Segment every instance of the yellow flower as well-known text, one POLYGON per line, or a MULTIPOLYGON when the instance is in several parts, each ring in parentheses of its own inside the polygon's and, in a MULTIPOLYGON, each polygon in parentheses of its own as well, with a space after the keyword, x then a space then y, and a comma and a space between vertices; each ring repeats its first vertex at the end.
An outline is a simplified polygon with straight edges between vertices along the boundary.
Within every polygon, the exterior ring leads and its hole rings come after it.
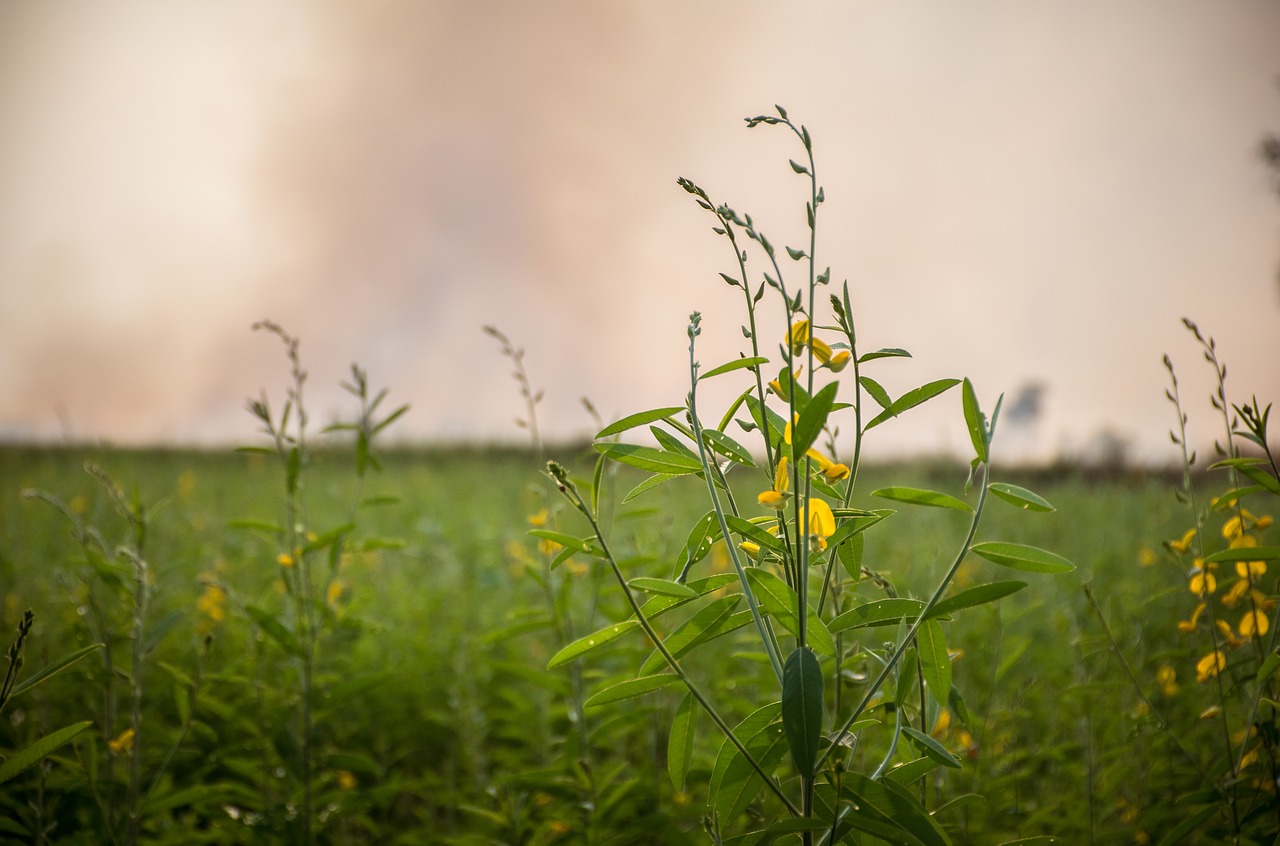
POLYGON ((1210 572, 1202 571, 1198 571, 1193 573, 1190 579, 1189 586, 1190 591, 1196 596, 1203 597, 1216 592, 1216 577, 1210 572))
POLYGON ((1216 625, 1221 635, 1231 647, 1237 648, 1243 645, 1245 641, 1236 636, 1228 623, 1224 620, 1218 619, 1216 625))
POLYGON ((831 356, 830 360, 826 362, 826 366, 833 372, 840 372, 845 368, 851 359, 851 354, 849 350, 838 350, 831 356))
POLYGON ((949 708, 943 708, 939 713, 931 733, 933 737, 938 738, 942 737, 947 731, 951 723, 951 716, 949 708))
POLYGON ((1265 635, 1269 629, 1269 619, 1260 611, 1254 610, 1247 613, 1241 620, 1238 627, 1241 636, 1246 639, 1256 636, 1265 635))
POLYGON ((1196 664, 1197 682, 1203 683, 1209 679, 1217 676, 1227 663, 1224 653, 1220 650, 1215 651, 1201 658, 1196 664))
POLYGON ((1235 567, 1237 574, 1243 579, 1256 579, 1265 575, 1267 571, 1267 566, 1264 560, 1245 562, 1236 562, 1235 567))
MULTIPOLYGON (((779 377, 769 382, 769 387, 775 395, 785 400, 787 396, 782 387, 781 380, 781 372, 779 377)), ((801 372, 801 368, 796 368, 793 372, 791 381, 794 382, 799 379, 801 372)))
POLYGON ((197 610, 213 622, 221 622, 225 620, 226 614, 225 607, 226 595, 223 589, 215 585, 206 585, 205 590, 197 600, 196 605, 197 610))
POLYGON ((135 733, 132 728, 126 729, 114 739, 108 741, 108 745, 109 749, 112 754, 120 754, 124 752, 131 752, 134 745, 135 733))
POLYGON ((1156 675, 1156 679, 1164 696, 1169 697, 1176 695, 1179 689, 1176 679, 1176 669, 1169 665, 1163 665, 1157 669, 1156 675))
POLYGON ((1179 630, 1190 633, 1196 631, 1198 620, 1201 615, 1206 609, 1206 603, 1201 602, 1196 607, 1190 619, 1186 621, 1179 621, 1178 626, 1179 630))
POLYGON ((849 477, 850 471, 846 465, 829 460, 815 449, 811 449, 805 454, 817 463, 824 478, 830 483, 834 483, 849 477))
POLYGON ((335 606, 346 591, 346 584, 341 580, 335 579, 328 586, 326 590, 326 601, 328 605, 335 606))
POLYGON ((1257 546, 1258 542, 1256 538, 1250 535, 1245 535, 1241 534, 1231 539, 1228 545, 1230 549, 1252 548, 1257 546))
POLYGON ((778 510, 784 506, 786 499, 786 492, 789 486, 788 463, 787 457, 783 456, 779 458, 775 473, 773 488, 758 494, 758 504, 778 510))
POLYGON ((739 544, 739 548, 754 558, 759 556, 761 548, 757 543, 750 541, 744 541, 739 544))
POLYGON ((825 342, 815 337, 810 340, 810 346, 813 351, 815 356, 822 364, 826 364, 831 360, 833 353, 831 347, 825 342))
POLYGON ((548 521, 549 515, 548 509, 544 508, 534 514, 529 515, 527 519, 528 523, 536 528, 541 528, 545 527, 548 521))
POLYGON ((785 505, 786 497, 784 493, 772 489, 760 493, 757 498, 760 505, 775 509, 782 509, 785 505))
POLYGON ((338 788, 343 791, 353 791, 358 785, 358 781, 354 774, 346 770, 339 770, 335 775, 338 788))
POLYGON ((1149 547, 1144 546, 1139 550, 1138 557, 1138 562, 1141 567, 1149 567, 1153 565, 1157 562, 1157 557, 1155 552, 1149 547))
POLYGON ((793 324, 788 335, 788 343, 793 355, 798 355, 802 353, 805 345, 809 342, 810 336, 810 325, 808 319, 802 319, 793 324))
POLYGON ((1256 519, 1254 526, 1255 529, 1264 529, 1273 524, 1273 517, 1270 515, 1264 515, 1256 519))
POLYGON ((822 539, 822 548, 825 548, 825 538, 830 537, 836 530, 835 518, 829 505, 823 500, 816 498, 812 498, 808 500, 810 534, 822 539))
POLYGON ((1221 601, 1223 605, 1230 608, 1235 606, 1240 599, 1249 592, 1249 582, 1246 578, 1236 582, 1228 592, 1222 596, 1221 601))
POLYGON ((78 515, 83 515, 88 511, 89 505, 89 501, 83 494, 77 494, 71 498, 68 504, 72 512, 78 515))
POLYGON ((1170 548, 1179 553, 1184 554, 1190 549, 1191 543, 1197 533, 1197 529, 1193 528, 1188 530, 1184 534, 1179 540, 1167 542, 1170 548))

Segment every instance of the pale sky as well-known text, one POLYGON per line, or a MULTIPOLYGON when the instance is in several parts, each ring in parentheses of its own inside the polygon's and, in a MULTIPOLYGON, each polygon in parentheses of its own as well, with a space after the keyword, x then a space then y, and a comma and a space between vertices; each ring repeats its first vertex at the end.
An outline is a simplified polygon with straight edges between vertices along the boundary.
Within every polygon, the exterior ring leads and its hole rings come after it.
MULTIPOLYGON (((675 180, 684 175, 753 218, 778 245, 803 237, 805 185, 785 163, 802 152, 782 130, 745 129, 742 119, 782 104, 811 130, 827 201, 819 225, 819 261, 851 284, 863 345, 907 347, 915 360, 881 362, 871 373, 895 394, 933 378, 971 376, 987 403, 1036 381, 1045 387, 1043 414, 1034 429, 1007 434, 1011 454, 1079 453, 1104 430, 1126 439, 1140 457, 1171 458, 1164 352, 1177 362, 1198 438, 1213 437, 1207 369, 1179 319, 1189 315, 1218 340, 1234 399, 1280 400, 1280 201, 1257 152, 1263 135, 1280 131, 1280 5, 1270 0, 836 3, 680 2, 47 2, 12 0, 0 6, 0 439, 229 444, 256 440, 244 400, 265 388, 279 402, 289 371, 279 343, 249 327, 269 317, 301 337, 313 415, 321 424, 348 407, 336 386, 354 360, 414 410, 396 426, 402 439, 516 440, 521 401, 497 347, 479 328, 494 323, 525 349, 531 379, 546 391, 539 422, 552 437, 590 434, 583 394, 607 417, 684 401, 687 314, 704 313, 701 361, 711 367, 743 350, 739 295, 717 279, 733 256, 675 180)), ((872 433, 871 454, 960 450, 966 442, 958 394, 872 433)))

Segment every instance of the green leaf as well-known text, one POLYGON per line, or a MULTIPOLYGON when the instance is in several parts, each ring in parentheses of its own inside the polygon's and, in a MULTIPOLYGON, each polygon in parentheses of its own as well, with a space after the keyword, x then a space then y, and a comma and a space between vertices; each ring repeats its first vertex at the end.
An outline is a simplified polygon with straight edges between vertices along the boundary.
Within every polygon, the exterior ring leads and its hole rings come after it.
POLYGON ((978 460, 984 463, 988 462, 988 442, 984 419, 971 381, 966 377, 963 381, 963 410, 967 428, 978 460))
POLYGON ((696 598, 698 594, 686 585, 670 580, 648 577, 639 577, 629 580, 628 585, 633 589, 653 593, 681 597, 696 598))
POLYGON ((768 548, 780 552, 784 550, 784 545, 780 538, 750 521, 732 514, 726 514, 726 523, 730 530, 756 543, 763 548, 768 548))
POLYGON ((850 772, 845 775, 844 790, 850 794, 858 805, 860 813, 876 817, 878 822, 887 822, 903 833, 909 835, 910 839, 895 838, 893 842, 917 844, 924 846, 951 846, 951 841, 935 820, 928 813, 911 792, 890 780, 874 781, 856 772, 850 772))
POLYGON ((1280 665, 1280 652, 1272 652, 1263 663, 1256 674, 1256 682, 1261 685, 1273 674, 1280 665))
POLYGON ((800 413, 799 418, 792 432, 792 445, 793 455, 802 456, 807 452, 820 435, 829 415, 838 390, 839 382, 831 382, 818 391, 800 413))
POLYGON ((1025 588, 1027 583, 1019 581, 1005 581, 978 586, 960 592, 938 603, 929 613, 927 619, 931 619, 951 614, 957 611, 995 601, 1025 588))
POLYGON ((901 357, 912 358, 911 354, 904 349, 898 348, 881 348, 879 350, 864 354, 858 359, 859 363, 863 363, 881 358, 890 357, 901 357))
POLYGON ((667 758, 669 775, 674 789, 679 792, 684 791, 692 757, 697 724, 700 708, 691 693, 686 695, 678 708, 669 733, 667 758))
POLYGON ((682 682, 678 676, 664 673, 652 676, 647 676, 622 682, 599 691, 584 702, 585 707, 596 707, 646 695, 661 689, 682 682))
POLYGON ((971 547, 972 552, 996 564, 1024 571, 1046 573, 1065 573, 1075 569, 1073 564, 1061 556, 1036 547, 1020 544, 1001 542, 985 542, 971 547))
POLYGON ((768 358, 757 356, 751 357, 741 358, 716 367, 699 376, 700 381, 730 372, 742 369, 757 367, 768 363, 768 358))
POLYGON ((952 670, 944 633, 938 621, 934 619, 928 619, 919 629, 916 636, 922 673, 935 700, 942 706, 946 706, 951 688, 952 670))
POLYGON ((1280 559, 1280 547, 1260 546, 1256 547, 1245 547, 1223 550, 1205 557, 1205 563, 1248 561, 1266 561, 1280 559))
POLYGON ((601 555, 600 551, 591 546, 586 539, 579 538, 563 533, 551 530, 539 529, 528 530, 528 535, 553 542, 572 552, 596 555, 601 555))
POLYGON ((836 547, 847 539, 863 532, 895 513, 892 509, 882 509, 872 512, 855 512, 851 510, 835 509, 834 514, 838 522, 838 528, 827 541, 829 547, 836 547))
POLYGON ((705 558, 718 535, 718 523, 715 510, 711 510, 702 516, 693 526, 687 538, 686 543, 676 563, 678 574, 677 581, 683 582, 692 566, 705 558))
POLYGON ((1173 829, 1163 836, 1159 842, 1158 846, 1174 846, 1179 843, 1189 834, 1206 821, 1217 815, 1220 809, 1218 804, 1212 804, 1187 817, 1173 829))
POLYGON ((968 512, 973 510, 971 506, 962 500, 940 492, 924 489, 901 486, 893 486, 873 491, 871 495, 904 503, 935 507, 939 507, 968 512))
POLYGON ((941 394, 960 383, 958 379, 951 378, 934 381, 908 392, 892 402, 883 412, 867 424, 864 431, 869 430, 892 418, 941 394))
POLYGON ((1033 492, 1025 488, 1007 483, 991 483, 987 489, 1001 499, 1023 509, 1038 512, 1052 512, 1056 510, 1049 502, 1033 492))
POLYGON ((784 665, 781 705, 783 729, 794 764, 802 777, 812 776, 815 767, 821 738, 823 714, 823 678, 820 664, 812 649, 800 647, 792 651, 784 665))
POLYGON ((923 609, 925 603, 919 600, 899 597, 871 601, 839 615, 828 623, 829 632, 836 633, 855 628, 893 625, 905 619, 912 622, 923 609))
POLYGON ((547 669, 553 669, 605 645, 633 630, 640 628, 640 623, 636 620, 628 620, 620 623, 612 624, 588 635, 581 637, 559 650, 548 662, 547 669))
POLYGON ((891 398, 887 392, 879 383, 867 376, 860 376, 858 382, 884 410, 892 404, 891 398))
POLYGON ((46 735, 22 750, 11 754, 0 765, 0 783, 8 781, 49 755, 93 725, 92 721, 84 721, 63 728, 46 735))
MULTIPOLYGON (((763 784, 755 769, 726 738, 713 770, 712 777, 711 804, 723 819, 737 819, 744 812, 763 784)), ((776 720, 781 703, 772 703, 756 711, 735 728, 735 733, 764 769, 771 772, 779 765, 787 752, 787 746, 781 723, 776 720), (765 724, 757 727, 762 718, 765 724)))
POLYGON ((15 697, 27 690, 34 687, 68 668, 80 660, 99 649, 103 648, 104 643, 96 643, 81 648, 58 659, 16 684, 10 692, 9 699, 15 697))
POLYGON ((1000 846, 1052 846, 1059 842, 1058 838, 1050 835, 1039 835, 1025 838, 1020 838, 1016 840, 1003 842, 1000 846))
POLYGON ((676 475, 659 473, 649 477, 638 484, 626 494, 622 501, 624 504, 639 496, 647 491, 664 484, 677 477, 676 475))
POLYGON ((716 429, 703 429, 702 434, 709 447, 716 452, 748 468, 754 468, 756 465, 749 451, 735 440, 726 434, 716 429))
POLYGON ((685 475, 702 471, 701 461, 683 454, 643 446, 626 444, 596 443, 593 447, 604 454, 613 461, 651 472, 672 475, 685 475))
MULTIPOLYGON (((663 639, 663 643, 671 654, 678 659, 702 643, 715 637, 728 619, 742 598, 742 594, 733 594, 716 599, 707 605, 663 639)), ((640 672, 646 674, 658 672, 665 666, 665 658, 656 648, 641 667, 640 672)))
POLYGON ((595 435, 594 440, 606 438, 638 426, 666 419, 685 410, 683 406, 659 408, 635 413, 613 423, 607 426, 595 435))
POLYGON ((934 770, 939 766, 939 762, 930 757, 926 756, 893 767, 884 776, 903 786, 908 786, 926 774, 934 770))
POLYGON ((288 629, 271 613, 257 606, 246 606, 245 611, 262 630, 274 640, 291 655, 301 657, 303 652, 294 634, 288 629))
MULTIPOLYGON (((753 567, 745 570, 748 581, 762 609, 775 618, 781 626, 794 636, 799 636, 797 609, 799 601, 795 591, 773 572, 759 568, 753 567)), ((827 627, 810 607, 806 614, 807 644, 823 655, 830 656, 835 654, 834 641, 827 627)))

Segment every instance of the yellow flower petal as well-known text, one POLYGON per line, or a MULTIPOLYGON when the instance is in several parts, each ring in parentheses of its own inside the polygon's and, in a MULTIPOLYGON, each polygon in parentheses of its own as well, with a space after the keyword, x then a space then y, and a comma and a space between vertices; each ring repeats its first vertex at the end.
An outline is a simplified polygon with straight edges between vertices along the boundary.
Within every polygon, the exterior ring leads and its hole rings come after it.
POLYGON ((829 361, 826 362, 826 366, 833 372, 840 372, 845 368, 851 359, 851 353, 847 350, 839 350, 834 352, 829 361))
POLYGON ((821 499, 813 498, 808 501, 810 534, 823 538, 830 537, 836 530, 835 518, 829 505, 821 499))
POLYGON ((810 328, 808 319, 803 319, 794 323, 788 335, 788 343, 793 355, 798 355, 803 352, 804 346, 808 343, 810 336, 810 328))
POLYGON ((1179 553, 1185 554, 1189 550, 1192 541, 1197 533, 1197 529, 1193 528, 1188 530, 1184 534, 1179 540, 1169 542, 1169 546, 1174 550, 1179 553))
POLYGON ((1226 664, 1225 655, 1219 649, 1201 658, 1196 665, 1197 681, 1203 683, 1209 679, 1217 676, 1226 664))
POLYGON ((779 509, 784 507, 786 500, 785 494, 772 489, 760 493, 757 498, 759 504, 770 508, 779 509))

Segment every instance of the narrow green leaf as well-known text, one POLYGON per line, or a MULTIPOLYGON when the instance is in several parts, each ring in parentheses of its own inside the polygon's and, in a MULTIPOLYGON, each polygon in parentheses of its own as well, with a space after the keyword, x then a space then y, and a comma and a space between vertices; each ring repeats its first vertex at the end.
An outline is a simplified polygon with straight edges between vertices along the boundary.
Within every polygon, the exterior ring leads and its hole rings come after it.
POLYGON ((978 460, 984 463, 988 462, 988 444, 984 418, 981 412, 974 387, 969 379, 965 378, 963 382, 963 410, 967 428, 978 460))
POLYGON ((55 731, 41 738, 20 751, 12 753, 0 764, 0 783, 8 781, 49 755, 93 725, 92 721, 83 721, 55 731))
POLYGON ((978 544, 972 547, 972 552, 996 564, 1024 571, 1046 573, 1060 573, 1069 572, 1075 569, 1074 565, 1066 559, 1054 553, 1031 546, 1020 544, 1001 542, 987 542, 978 544))
POLYGON ((623 504, 627 503, 646 492, 668 482, 677 477, 676 475, 659 473, 649 477, 638 484, 627 493, 622 500, 623 504))
POLYGON ((991 492, 1001 499, 1022 509, 1038 512, 1052 512, 1056 510, 1049 502, 1033 492, 1025 488, 1007 483, 993 483, 987 486, 991 492))
POLYGON ((1267 561, 1280 559, 1280 547, 1258 546, 1222 550, 1205 557, 1205 563, 1211 563, 1245 561, 1267 561))
POLYGON ((652 472, 673 475, 683 475, 701 472, 702 468, 700 460, 683 454, 637 445, 605 443, 595 443, 594 447, 615 462, 629 465, 652 472))
POLYGON ((594 441, 606 438, 638 426, 666 419, 685 410, 683 406, 676 406, 653 409, 632 414, 607 426, 595 435, 594 441))
POLYGON ((887 409, 892 403, 892 399, 884 388, 877 382, 866 375, 858 377, 859 384, 870 394, 873 399, 883 409, 887 409))
POLYGON ((596 707, 646 695, 671 685, 681 683, 680 677, 671 674, 661 674, 633 679, 613 685, 598 692, 587 699, 584 704, 587 707, 596 707))
POLYGON ((698 594, 686 585, 670 580, 648 577, 639 577, 629 580, 628 585, 633 589, 653 593, 681 597, 696 598, 698 594))
POLYGON ((960 592, 939 602, 929 613, 927 619, 938 618, 968 608, 992 602, 1016 592, 1026 587, 1027 583, 1019 581, 1005 581, 978 586, 960 592))
POLYGON ((669 775, 674 789, 679 792, 684 791, 692 758, 697 724, 700 708, 691 694, 687 694, 677 710, 669 733, 667 758, 669 775))
POLYGON ((875 427, 888 420, 941 394, 960 383, 958 379, 951 378, 934 381, 908 392, 892 402, 883 412, 867 424, 864 431, 875 427))
POLYGON ((718 535, 719 530, 716 512, 711 509, 697 521, 690 531, 683 549, 676 563, 677 581, 683 582, 692 566, 705 558, 718 535))
POLYGON ((1039 835, 1005 842, 1001 843, 1000 846, 1053 846, 1059 842, 1058 838, 1050 835, 1039 835))
POLYGON ((294 634, 288 629, 271 613, 257 606, 247 606, 245 610, 262 631, 274 640, 291 655, 302 656, 302 650, 294 634))
POLYGON ((792 432, 792 447, 794 456, 802 456, 807 452, 820 435, 829 415, 839 387, 839 382, 831 382, 818 391, 800 413, 799 418, 792 432))
POLYGON ((552 657, 548 663, 547 668, 552 669, 584 655, 620 637, 633 630, 640 628, 640 623, 636 620, 629 620, 613 624, 580 638, 565 646, 552 657))
POLYGON ((748 468, 754 468, 756 465, 749 451, 735 440, 726 434, 716 429, 702 429, 703 436, 712 450, 748 468))
POLYGON ((911 358, 912 356, 907 350, 899 348, 881 348, 881 349, 862 355, 859 359, 859 363, 863 363, 881 358, 890 357, 902 357, 911 358))
POLYGON ((726 514, 726 522, 730 530, 758 544, 763 548, 768 548, 781 552, 784 548, 783 542, 778 537, 750 521, 732 514, 726 514))
POLYGON ((926 756, 893 767, 884 776, 903 786, 909 786, 921 777, 934 770, 939 766, 939 762, 931 757, 926 756))
POLYGON ((904 503, 934 507, 939 507, 968 512, 972 512, 972 507, 962 500, 940 492, 924 489, 902 486, 893 486, 873 491, 871 495, 904 503))
MULTIPOLYGON (((913 842, 928 846, 951 846, 951 841, 939 825, 910 791, 890 780, 874 781, 856 772, 850 772, 845 775, 844 789, 853 796, 862 813, 872 812, 914 838, 913 842)), ((896 842, 904 842, 899 838, 896 842)))
MULTIPOLYGON (((777 620, 779 624, 791 634, 798 637, 799 631, 797 612, 799 601, 795 591, 773 572, 759 568, 753 567, 745 570, 748 581, 762 609, 777 620)), ((826 625, 810 607, 806 614, 807 644, 822 655, 830 656, 835 654, 834 641, 826 625)))
POLYGON ((563 533, 551 530, 539 529, 528 530, 528 535, 553 542, 573 552, 599 555, 600 551, 593 548, 587 540, 579 538, 563 533))
POLYGON ((934 619, 928 619, 919 629, 916 636, 922 673, 933 697, 941 706, 946 706, 951 688, 952 670, 944 633, 938 621, 934 619))
POLYGON ((806 647, 797 647, 788 657, 784 665, 781 706, 783 728, 794 764, 802 777, 810 777, 814 771, 821 739, 823 712, 823 677, 820 664, 813 651, 806 647))
POLYGON ((16 684, 8 695, 11 699, 32 688, 63 671, 90 654, 103 647, 104 643, 95 643, 76 650, 52 662, 16 684))
POLYGON ((1280 652, 1272 652, 1263 663, 1256 674, 1256 682, 1261 685, 1273 674, 1280 665, 1280 652))
POLYGON ((882 626, 896 624, 905 619, 911 622, 923 609, 925 603, 919 600, 899 597, 872 601, 843 613, 829 622, 828 626, 829 632, 836 633, 855 628, 882 626))
POLYGON ((768 358, 757 356, 741 358, 716 367, 699 376, 699 382, 709 378, 742 369, 758 367, 769 362, 768 358))
MULTIPOLYGON (((699 645, 716 636, 741 600, 742 594, 733 594, 716 599, 707 605, 678 627, 669 635, 663 639, 663 643, 671 654, 678 659, 699 645)), ((665 659, 659 650, 655 649, 641 667, 640 674, 650 674, 658 672, 665 667, 665 659)))
MULTIPOLYGON (((725 767, 720 770, 720 757, 713 773, 713 780, 717 781, 717 788, 710 793, 712 806, 723 819, 738 819, 763 785, 760 777, 738 750, 726 740, 721 754, 728 752, 725 767), (720 777, 716 780, 717 770, 720 777)), ((787 746, 781 723, 772 721, 753 733, 738 729, 734 732, 743 740, 744 744, 766 771, 771 771, 779 765, 787 753, 787 746)), ((771 709, 776 716, 779 704, 775 703, 760 710, 771 709)), ((747 719, 754 718, 759 711, 747 719)))

